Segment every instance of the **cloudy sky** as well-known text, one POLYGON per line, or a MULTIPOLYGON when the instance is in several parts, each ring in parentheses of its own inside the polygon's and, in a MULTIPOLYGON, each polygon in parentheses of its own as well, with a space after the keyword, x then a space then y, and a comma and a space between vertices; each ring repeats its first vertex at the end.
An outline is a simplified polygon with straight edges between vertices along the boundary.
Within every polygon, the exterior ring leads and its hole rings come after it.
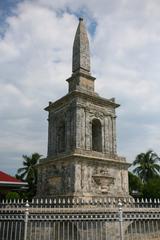
POLYGON ((92 60, 92 75, 96 77, 96 91, 102 96, 108 98, 114 97, 121 106, 117 111, 117 121, 118 151, 119 155, 126 156, 129 162, 133 161, 136 155, 151 148, 160 154, 160 29, 160 0, 89 0, 17 0, 0 0, 0 169, 14 175, 22 163, 22 155, 37 152, 46 156, 47 148, 47 113, 43 109, 48 105, 48 101, 53 101, 66 94, 68 89, 66 80, 71 74, 71 60, 73 40, 78 22, 78 17, 82 16, 85 20, 89 34, 92 60))

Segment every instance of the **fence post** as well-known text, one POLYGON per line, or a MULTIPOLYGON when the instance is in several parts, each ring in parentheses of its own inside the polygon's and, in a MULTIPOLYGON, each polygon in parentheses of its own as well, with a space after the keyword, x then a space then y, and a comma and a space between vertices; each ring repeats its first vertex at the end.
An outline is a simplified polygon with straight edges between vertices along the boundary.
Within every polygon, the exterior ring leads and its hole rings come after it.
POLYGON ((27 234, 28 222, 29 208, 29 204, 27 199, 25 206, 25 215, 24 224, 25 222, 24 229, 24 240, 27 240, 27 234))
POLYGON ((122 203, 119 199, 118 203, 118 207, 119 219, 119 224, 120 230, 119 228, 120 232, 120 240, 124 240, 123 229, 123 214, 122 207, 122 203))

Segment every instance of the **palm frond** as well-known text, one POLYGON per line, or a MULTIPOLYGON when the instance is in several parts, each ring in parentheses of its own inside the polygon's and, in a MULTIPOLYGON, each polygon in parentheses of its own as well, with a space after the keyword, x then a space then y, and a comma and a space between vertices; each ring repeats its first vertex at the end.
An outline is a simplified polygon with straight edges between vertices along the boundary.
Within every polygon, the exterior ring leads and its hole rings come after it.
POLYGON ((21 168, 20 168, 16 171, 19 173, 26 171, 27 171, 27 168, 25 167, 21 168))

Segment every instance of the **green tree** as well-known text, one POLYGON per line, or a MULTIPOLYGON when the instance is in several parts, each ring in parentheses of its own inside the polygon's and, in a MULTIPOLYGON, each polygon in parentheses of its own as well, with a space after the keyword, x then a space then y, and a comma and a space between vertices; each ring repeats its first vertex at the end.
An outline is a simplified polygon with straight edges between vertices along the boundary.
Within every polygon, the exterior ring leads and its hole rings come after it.
POLYGON ((144 198, 159 199, 160 197, 160 178, 158 175, 157 177, 153 177, 155 178, 149 180, 148 182, 144 184, 143 191, 143 196, 144 198))
POLYGON ((22 167, 17 170, 17 174, 16 176, 17 178, 28 182, 29 189, 28 193, 28 197, 30 198, 34 196, 36 192, 37 178, 37 171, 36 166, 42 155, 41 155, 38 153, 33 153, 31 156, 23 155, 23 160, 24 158, 23 165, 25 167, 22 167))
POLYGON ((128 172, 129 184, 129 191, 130 195, 140 196, 142 195, 143 185, 141 179, 137 176, 132 173, 133 172, 128 172))
POLYGON ((6 196, 7 201, 8 200, 11 200, 20 199, 20 197, 19 193, 15 192, 8 192, 6 196))
POLYGON ((134 170, 133 168, 133 173, 134 173, 138 176, 139 176, 141 180, 145 183, 154 177, 159 175, 160 171, 160 165, 158 164, 160 160, 159 156, 153 151, 152 150, 148 150, 146 153, 142 153, 138 154, 136 158, 133 163, 133 166, 135 166, 134 170))

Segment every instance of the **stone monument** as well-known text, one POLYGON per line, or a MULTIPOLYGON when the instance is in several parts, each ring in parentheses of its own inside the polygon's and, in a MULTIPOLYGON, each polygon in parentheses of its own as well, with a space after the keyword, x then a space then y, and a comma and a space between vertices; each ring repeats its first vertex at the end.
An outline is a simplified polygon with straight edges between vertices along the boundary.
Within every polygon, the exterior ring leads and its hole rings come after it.
POLYGON ((46 158, 41 160, 37 167, 38 171, 38 183, 37 196, 40 197, 83 197, 87 198, 102 197, 125 197, 129 196, 128 189, 128 172, 127 170, 129 165, 124 158, 117 155, 116 146, 116 116, 115 109, 121 105, 116 103, 114 98, 110 99, 106 99, 99 96, 94 89, 94 84, 95 78, 91 75, 90 66, 90 58, 89 43, 84 21, 80 18, 73 45, 72 72, 71 77, 67 79, 69 86, 68 94, 61 98, 55 102, 49 102, 49 106, 44 109, 48 112, 48 154, 46 158))

